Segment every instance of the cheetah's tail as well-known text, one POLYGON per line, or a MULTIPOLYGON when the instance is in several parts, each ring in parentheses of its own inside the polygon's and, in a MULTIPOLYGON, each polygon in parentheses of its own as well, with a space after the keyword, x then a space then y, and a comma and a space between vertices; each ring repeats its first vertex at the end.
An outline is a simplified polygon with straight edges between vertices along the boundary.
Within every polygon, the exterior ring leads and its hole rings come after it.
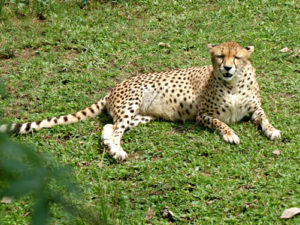
POLYGON ((100 114, 105 107, 106 105, 107 97, 109 96, 105 96, 105 97, 89 107, 76 113, 45 119, 41 121, 25 123, 21 123, 7 124, 0 125, 0 133, 7 133, 5 132, 20 134, 25 134, 30 132, 34 130, 39 130, 43 128, 49 128, 57 125, 74 123, 85 120, 88 118, 92 118, 100 114))

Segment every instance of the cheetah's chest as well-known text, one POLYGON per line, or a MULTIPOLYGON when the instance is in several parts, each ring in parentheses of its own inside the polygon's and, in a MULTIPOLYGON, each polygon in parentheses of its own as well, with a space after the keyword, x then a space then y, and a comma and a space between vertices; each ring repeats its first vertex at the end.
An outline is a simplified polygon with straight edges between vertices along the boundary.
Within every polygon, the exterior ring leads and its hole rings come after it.
POLYGON ((228 94, 224 96, 223 100, 224 100, 222 104, 221 105, 222 109, 220 110, 221 112, 219 116, 218 117, 220 120, 226 123, 234 123, 239 121, 247 114, 247 110, 245 106, 244 107, 245 102, 244 100, 244 96, 236 94, 228 94), (225 109, 225 113, 224 111, 225 109))

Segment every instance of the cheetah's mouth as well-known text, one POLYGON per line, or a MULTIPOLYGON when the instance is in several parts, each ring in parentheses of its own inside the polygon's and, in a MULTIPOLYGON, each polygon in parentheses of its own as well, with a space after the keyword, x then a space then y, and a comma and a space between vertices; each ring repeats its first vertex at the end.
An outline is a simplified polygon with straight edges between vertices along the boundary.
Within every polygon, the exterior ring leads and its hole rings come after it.
POLYGON ((222 75, 226 78, 231 78, 233 75, 229 73, 226 73, 222 75))

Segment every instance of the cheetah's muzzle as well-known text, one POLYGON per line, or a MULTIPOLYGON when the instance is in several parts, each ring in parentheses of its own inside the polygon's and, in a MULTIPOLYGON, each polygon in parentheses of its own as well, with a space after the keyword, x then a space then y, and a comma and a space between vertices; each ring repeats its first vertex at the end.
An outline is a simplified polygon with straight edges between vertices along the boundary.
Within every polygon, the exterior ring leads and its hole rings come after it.
POLYGON ((223 76, 226 78, 231 78, 233 75, 229 73, 225 73, 223 76))

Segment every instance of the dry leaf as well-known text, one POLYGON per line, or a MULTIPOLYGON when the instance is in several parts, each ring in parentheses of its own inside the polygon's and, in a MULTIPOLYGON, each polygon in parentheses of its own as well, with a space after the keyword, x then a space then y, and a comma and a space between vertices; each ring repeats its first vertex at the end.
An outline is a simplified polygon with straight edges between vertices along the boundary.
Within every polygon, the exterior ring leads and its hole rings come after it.
POLYGON ((208 205, 213 203, 213 200, 211 200, 207 202, 208 205))
POLYGON ((248 209, 252 204, 250 203, 246 203, 245 207, 248 209))
POLYGON ((92 180, 90 183, 91 184, 93 184, 95 180, 94 179, 93 177, 92 180))
POLYGON ((272 152, 272 153, 276 155, 279 155, 280 154, 280 150, 277 149, 272 152))
POLYGON ((174 217, 174 213, 167 208, 164 208, 162 211, 162 217, 165 218, 173 218, 174 217))
POLYGON ((285 52, 288 52, 289 50, 289 48, 287 47, 284 48, 279 51, 283 53, 285 52))
POLYGON ((293 207, 295 208, 291 208, 284 210, 284 211, 281 216, 281 219, 287 219, 292 217, 300 213, 300 208, 293 207))
POLYGON ((154 214, 154 210, 149 207, 146 214, 145 219, 147 221, 151 220, 152 219, 153 219, 155 212, 154 214))
POLYGON ((293 57, 297 57, 298 56, 300 52, 300 48, 295 48, 293 51, 294 55, 293 53, 289 58, 293 57))
POLYGON ((1 201, 1 203, 3 203, 7 204, 11 203, 13 199, 9 197, 4 196, 1 201))
POLYGON ((90 166, 92 165, 92 163, 87 161, 80 161, 82 162, 78 162, 77 164, 79 167, 90 166))
POLYGON ((172 48, 171 47, 171 45, 163 42, 159 42, 158 45, 160 47, 172 48))

